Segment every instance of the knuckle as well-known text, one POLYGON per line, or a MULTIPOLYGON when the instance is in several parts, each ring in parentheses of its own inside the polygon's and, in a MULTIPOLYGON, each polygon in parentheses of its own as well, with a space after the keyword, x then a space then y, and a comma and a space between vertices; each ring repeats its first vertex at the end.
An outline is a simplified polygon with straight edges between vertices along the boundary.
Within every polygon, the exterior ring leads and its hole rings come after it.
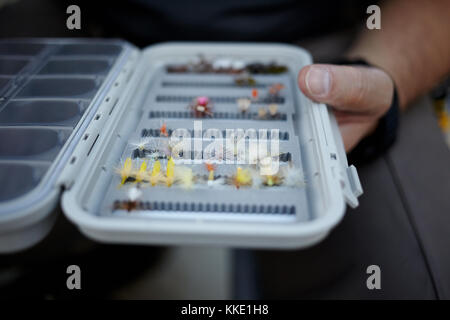
POLYGON ((329 100, 334 102, 342 106, 346 106, 350 107, 362 105, 364 104, 368 93, 370 84, 365 73, 359 68, 351 66, 345 66, 344 69, 338 71, 341 72, 346 71, 337 77, 341 81, 335 81, 333 72, 330 73, 331 78, 330 87, 329 100))
POLYGON ((369 82, 363 71, 359 68, 352 68, 352 84, 349 96, 349 103, 353 105, 362 105, 365 101, 365 99, 369 90, 369 82))

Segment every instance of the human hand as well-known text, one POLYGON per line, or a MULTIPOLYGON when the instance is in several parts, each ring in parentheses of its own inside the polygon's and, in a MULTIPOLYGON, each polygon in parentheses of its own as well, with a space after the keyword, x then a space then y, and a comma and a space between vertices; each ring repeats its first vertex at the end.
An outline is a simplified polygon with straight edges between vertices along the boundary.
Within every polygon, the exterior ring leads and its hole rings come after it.
POLYGON ((357 66, 342 66, 322 64, 316 64, 303 67, 298 76, 298 83, 300 88, 305 95, 314 101, 327 104, 331 106, 336 117, 342 135, 345 148, 347 152, 351 151, 363 138, 373 132, 377 126, 379 120, 388 110, 392 101, 394 89, 393 81, 387 73, 380 69, 375 67, 357 66))

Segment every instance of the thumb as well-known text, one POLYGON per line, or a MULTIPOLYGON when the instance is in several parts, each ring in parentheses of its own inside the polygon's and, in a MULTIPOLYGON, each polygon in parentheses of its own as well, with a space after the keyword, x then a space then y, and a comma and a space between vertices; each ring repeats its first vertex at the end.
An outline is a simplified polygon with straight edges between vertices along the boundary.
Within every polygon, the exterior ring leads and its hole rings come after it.
POLYGON ((357 112, 361 112, 377 114, 383 114, 387 109, 391 103, 393 92, 393 83, 389 75, 382 70, 374 67, 356 66, 341 66, 322 64, 315 64, 304 67, 300 72, 298 78, 299 86, 304 94, 314 101, 329 104, 339 111, 357 112))

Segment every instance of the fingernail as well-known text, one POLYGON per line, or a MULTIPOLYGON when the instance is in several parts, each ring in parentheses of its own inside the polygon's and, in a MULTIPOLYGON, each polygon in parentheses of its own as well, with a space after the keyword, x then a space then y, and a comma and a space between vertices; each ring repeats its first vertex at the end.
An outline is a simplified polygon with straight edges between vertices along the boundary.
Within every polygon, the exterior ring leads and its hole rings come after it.
POLYGON ((322 97, 327 95, 330 89, 330 83, 331 81, 329 72, 327 68, 323 67, 316 66, 312 66, 308 71, 305 78, 306 85, 308 89, 311 94, 317 97, 322 97))

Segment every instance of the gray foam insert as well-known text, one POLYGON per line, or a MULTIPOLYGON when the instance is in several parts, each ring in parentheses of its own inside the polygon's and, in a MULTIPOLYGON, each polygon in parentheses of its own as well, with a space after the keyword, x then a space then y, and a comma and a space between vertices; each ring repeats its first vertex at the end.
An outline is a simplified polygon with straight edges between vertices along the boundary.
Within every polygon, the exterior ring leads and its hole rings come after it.
MULTIPOLYGON (((215 128, 221 133, 226 133, 226 129, 254 129, 258 133, 260 129, 268 129, 268 145, 270 150, 270 130, 278 128, 279 146, 281 154, 288 154, 294 166, 303 170, 302 158, 299 140, 294 129, 293 118, 298 115, 294 97, 293 75, 289 73, 278 75, 255 75, 257 86, 241 86, 234 83, 234 76, 222 74, 167 74, 162 67, 155 75, 151 86, 141 108, 142 117, 129 135, 128 142, 119 158, 115 163, 116 169, 128 157, 132 157, 137 144, 144 139, 150 139, 157 147, 168 139, 160 136, 160 128, 164 123, 170 134, 178 128, 185 128, 192 135, 195 121, 201 121, 203 135, 208 129, 215 128), (267 106, 268 101, 266 98, 268 89, 272 83, 281 83, 286 87, 280 92, 278 104, 281 117, 267 120, 260 120, 255 116, 257 108, 267 106), (197 96, 209 96, 213 103, 213 117, 195 118, 189 110, 188 104, 197 96), (240 113, 236 104, 236 98, 251 96, 251 91, 254 87, 258 88, 259 100, 252 103, 251 109, 247 112, 250 116, 240 113)), ((136 184, 130 183, 119 188, 121 177, 114 172, 115 167, 108 168, 111 176, 106 194, 97 211, 104 215, 122 217, 146 218, 217 219, 223 220, 236 219, 268 219, 268 221, 289 221, 293 220, 305 221, 311 219, 308 215, 308 198, 307 194, 308 182, 302 187, 286 187, 282 186, 253 188, 224 185, 212 188, 204 184, 198 184, 189 191, 178 185, 169 187, 162 185, 143 187, 138 209, 134 211, 114 210, 114 205, 127 200, 127 190, 136 184)), ((228 177, 233 174, 239 164, 224 164, 217 164, 215 174, 228 177)), ((187 165, 199 176, 208 174, 204 163, 187 165)), ((162 172, 168 159, 160 159, 162 172)), ((286 159, 282 160, 279 166, 288 166, 286 159)), ((142 159, 136 156, 135 162, 138 166, 142 159)), ((208 144, 212 140, 203 140, 203 145, 208 144)), ((153 165, 148 161, 148 170, 153 165)), ((175 163, 180 166, 182 161, 175 163)))

